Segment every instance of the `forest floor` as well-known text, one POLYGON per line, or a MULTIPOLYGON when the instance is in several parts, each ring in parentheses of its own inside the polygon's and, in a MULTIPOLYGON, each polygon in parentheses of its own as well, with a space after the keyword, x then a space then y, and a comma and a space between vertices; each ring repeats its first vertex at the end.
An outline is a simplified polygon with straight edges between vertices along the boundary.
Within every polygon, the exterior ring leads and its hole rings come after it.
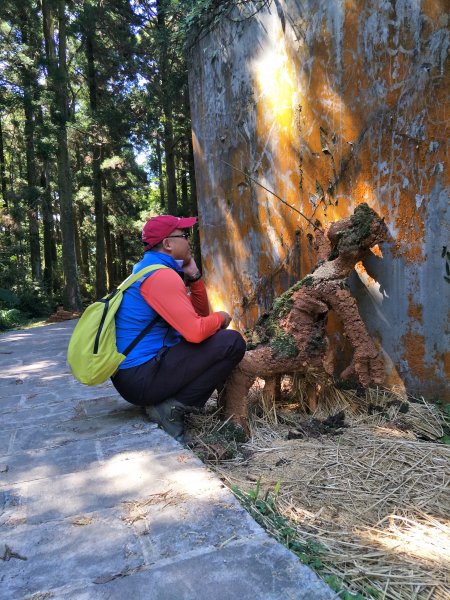
POLYGON ((207 407, 207 413, 191 416, 191 432, 196 438, 195 453, 217 473, 254 517, 272 535, 297 554, 302 561, 312 567, 345 600, 370 598, 392 600, 450 599, 450 452, 448 422, 450 405, 439 407, 420 398, 407 397, 376 389, 364 393, 331 387, 328 398, 311 417, 304 409, 298 393, 292 394, 292 381, 288 381, 283 403, 268 410, 263 406, 261 390, 254 386, 250 422, 252 435, 249 441, 242 440, 231 425, 220 420, 213 400, 207 407))

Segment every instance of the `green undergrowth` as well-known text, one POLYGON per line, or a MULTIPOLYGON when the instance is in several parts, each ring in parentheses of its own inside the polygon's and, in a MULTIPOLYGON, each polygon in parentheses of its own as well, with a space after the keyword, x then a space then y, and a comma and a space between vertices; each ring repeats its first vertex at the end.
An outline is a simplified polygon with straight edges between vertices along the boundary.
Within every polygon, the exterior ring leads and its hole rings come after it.
POLYGON ((29 329, 42 326, 48 324, 47 321, 41 318, 28 318, 24 315, 18 311, 20 315, 6 315, 3 313, 9 313, 12 311, 6 311, 0 310, 0 334, 6 333, 10 331, 19 330, 29 329))
POLYGON ((236 485, 231 486, 231 490, 244 507, 256 521, 260 525, 273 537, 296 555, 302 563, 314 570, 338 596, 342 600, 364 600, 381 598, 379 592, 369 586, 365 586, 362 592, 351 592, 345 579, 329 573, 324 563, 327 550, 324 545, 314 541, 304 539, 292 523, 277 510, 277 498, 281 484, 279 480, 273 491, 267 490, 263 496, 261 493, 260 478, 254 489, 247 492, 243 491, 236 485))
POLYGON ((26 316, 19 310, 14 308, 12 309, 8 309, 0 310, 0 331, 4 331, 17 328, 20 326, 25 324, 27 320, 26 316))
POLYGON ((450 446, 450 403, 445 403, 440 400, 435 400, 434 403, 439 409, 442 415, 445 422, 445 426, 443 428, 443 436, 438 439, 439 442, 450 446))
POLYGON ((43 317, 48 317, 51 313, 51 307, 48 299, 42 289, 38 286, 31 286, 16 294, 12 289, 0 288, 0 332, 5 331, 24 328, 37 322, 41 322, 43 317))

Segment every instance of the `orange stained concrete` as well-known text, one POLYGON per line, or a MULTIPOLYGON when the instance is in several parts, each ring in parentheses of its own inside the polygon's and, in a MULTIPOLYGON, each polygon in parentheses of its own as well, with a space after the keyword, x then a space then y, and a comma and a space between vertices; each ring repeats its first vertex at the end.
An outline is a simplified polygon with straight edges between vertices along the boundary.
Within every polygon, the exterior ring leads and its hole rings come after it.
MULTIPOLYGON (((449 20, 442 0, 380 4, 347 0, 330 3, 305 3, 299 12, 298 3, 288 0, 282 3, 288 17, 284 26, 274 6, 246 24, 256 35, 240 55, 238 45, 232 51, 229 68, 236 85, 224 113, 238 108, 242 122, 229 130, 230 145, 219 145, 218 156, 245 170, 305 214, 325 225, 351 214, 358 203, 366 202, 385 218, 391 237, 386 250, 374 249, 381 270, 385 269, 383 285, 368 274, 361 263, 357 267, 364 285, 380 287, 378 310, 382 323, 376 323, 383 341, 387 337, 382 324, 395 322, 399 330, 398 339, 389 341, 397 353, 397 363, 404 357, 414 379, 432 378, 445 367, 448 376, 448 358, 436 355, 436 369, 424 364, 426 329, 432 319, 417 301, 418 296, 424 304, 428 291, 421 288, 428 279, 424 276, 433 248, 430 222, 432 190, 450 187, 447 147, 449 70, 435 49, 449 20), (244 106, 238 91, 250 81, 254 99, 244 106), (337 27, 329 18, 336 7, 342 9, 343 23, 337 27), (394 276, 410 279, 406 282, 393 281, 394 276), (416 325, 413 333, 407 319, 416 325), (384 310, 391 310, 383 322, 384 310)), ((202 248, 206 275, 212 277, 214 301, 234 314, 239 328, 253 325, 268 300, 314 268, 315 258, 310 241, 313 228, 294 212, 240 174, 204 158, 203 149, 194 138, 197 171, 216 170, 215 177, 204 177, 198 192, 221 214, 222 229, 209 231, 202 248), (222 259, 209 253, 210 235, 217 241, 222 259)), ((207 121, 212 109, 204 98, 198 117, 207 121)), ((213 83, 206 93, 212 95, 213 83)), ((433 346, 427 337, 427 349, 433 346)))
POLYGON ((415 376, 421 379, 432 381, 436 374, 436 366, 430 366, 425 364, 425 336, 409 331, 402 337, 402 344, 404 349, 403 358, 408 364, 415 376))
POLYGON ((420 322, 418 323, 423 323, 423 310, 422 306, 414 302, 414 298, 411 293, 408 297, 408 316, 415 321, 420 322))

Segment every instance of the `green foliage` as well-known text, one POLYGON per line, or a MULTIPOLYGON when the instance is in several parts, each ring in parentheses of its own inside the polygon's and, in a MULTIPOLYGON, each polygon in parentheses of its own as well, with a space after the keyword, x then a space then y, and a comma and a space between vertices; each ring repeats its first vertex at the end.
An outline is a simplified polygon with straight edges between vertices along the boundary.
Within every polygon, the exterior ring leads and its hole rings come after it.
POLYGON ((51 308, 49 299, 43 290, 40 286, 31 286, 20 292, 18 308, 28 318, 47 316, 51 314, 51 308))
POLYGON ((8 289, 0 288, 0 307, 7 308, 12 308, 16 307, 19 303, 20 299, 15 293, 8 289))
POLYGON ((30 286, 22 289, 17 293, 8 289, 0 288, 0 306, 1 312, 0 325, 0 329, 10 329, 23 324, 29 319, 37 317, 48 316, 51 312, 49 300, 42 288, 38 286, 30 286))
POLYGON ((23 313, 17 309, 13 308, 13 309, 0 310, 0 331, 4 331, 9 329, 13 329, 25 323, 27 319, 23 313))
POLYGON ((343 589, 344 581, 340 578, 335 575, 328 575, 323 578, 328 585, 331 589, 339 594, 339 598, 343 600, 367 600, 367 597, 378 598, 380 597, 378 591, 370 587, 366 587, 364 591, 365 591, 366 595, 359 593, 354 593, 347 591, 343 589))
MULTIPOLYGON (((231 11, 236 20, 248 18, 267 3, 232 0, 166 0, 125 3, 121 1, 65 3, 67 71, 58 63, 60 34, 56 3, 22 0, 19 11, 16 0, 1 0, 0 5, 0 54, 1 72, 0 125, 5 159, 0 202, 0 287, 14 292, 21 301, 13 306, 11 298, 0 301, 0 308, 20 308, 27 316, 47 314, 49 302, 54 309, 56 295, 62 295, 68 303, 78 303, 78 290, 69 295, 65 286, 75 288, 77 274, 84 300, 90 301, 107 271, 109 286, 123 280, 142 252, 140 231, 147 215, 172 211, 180 215, 197 214, 188 91, 186 49, 188 35, 191 42, 206 33, 231 11), (69 153, 70 181, 64 186, 58 173, 68 173, 60 158, 69 153), (67 148, 61 140, 61 126, 67 126, 67 148), (103 270, 95 261, 104 254, 107 260, 103 270), (46 288, 47 296, 34 288, 35 283, 46 288), (48 40, 54 31, 54 56, 48 40), (60 102, 68 94, 68 112, 60 102), (137 164, 136 156, 141 151, 144 163, 137 164), (67 227, 71 210, 74 218, 72 227, 67 227), (101 208, 104 214, 104 232, 101 231, 101 208), (65 243, 73 236, 75 244, 65 243), (43 9, 48 10, 44 24, 43 9)), ((194 250, 199 260, 198 236, 194 250)))
POLYGON ((443 444, 450 445, 450 403, 446 403, 440 400, 435 400, 435 404, 441 412, 445 422, 443 429, 443 435, 438 441, 443 444))
POLYGON ((251 18, 270 3, 270 0, 256 0, 252 2, 248 2, 240 0, 190 0, 186 2, 181 2, 172 0, 171 5, 174 6, 183 7, 183 14, 179 24, 180 39, 189 50, 197 41, 206 35, 218 25, 225 16, 229 17, 233 15, 233 21, 237 23, 251 18))

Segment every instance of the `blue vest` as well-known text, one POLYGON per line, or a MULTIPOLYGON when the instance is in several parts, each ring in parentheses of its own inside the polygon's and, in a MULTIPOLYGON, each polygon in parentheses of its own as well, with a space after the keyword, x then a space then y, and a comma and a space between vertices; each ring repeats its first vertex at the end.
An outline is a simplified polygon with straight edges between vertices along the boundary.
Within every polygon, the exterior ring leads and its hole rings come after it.
MULTIPOLYGON (((152 271, 127 289, 124 293, 121 304, 115 316, 117 349, 120 353, 132 342, 157 314, 146 302, 140 292, 140 286, 147 277, 151 277, 156 271, 152 271)), ((155 357, 162 347, 171 347, 180 342, 182 336, 163 319, 159 319, 147 335, 142 339, 121 364, 119 370, 140 365, 155 357)), ((172 257, 163 253, 146 251, 143 259, 134 266, 133 273, 153 264, 161 264, 171 268, 182 276, 182 271, 172 257)))

